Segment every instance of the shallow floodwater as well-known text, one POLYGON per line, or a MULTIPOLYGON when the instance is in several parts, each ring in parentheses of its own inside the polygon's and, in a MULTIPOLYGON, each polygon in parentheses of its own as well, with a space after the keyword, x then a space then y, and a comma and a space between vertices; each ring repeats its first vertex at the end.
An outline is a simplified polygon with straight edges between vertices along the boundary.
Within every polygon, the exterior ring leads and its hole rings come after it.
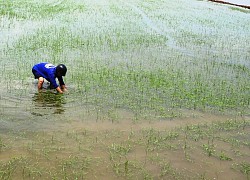
POLYGON ((249 150, 250 115, 249 101, 250 48, 248 38, 250 34, 249 11, 203 1, 125 1, 106 0, 98 1, 56 1, 47 0, 42 2, 30 1, 0 3, 0 40, 0 168, 0 179, 75 179, 249 179, 249 150), (47 81, 41 93, 37 91, 37 80, 33 79, 31 69, 34 64, 41 61, 47 61, 54 64, 63 63, 69 68, 65 80, 69 92, 61 95, 50 89, 47 81))

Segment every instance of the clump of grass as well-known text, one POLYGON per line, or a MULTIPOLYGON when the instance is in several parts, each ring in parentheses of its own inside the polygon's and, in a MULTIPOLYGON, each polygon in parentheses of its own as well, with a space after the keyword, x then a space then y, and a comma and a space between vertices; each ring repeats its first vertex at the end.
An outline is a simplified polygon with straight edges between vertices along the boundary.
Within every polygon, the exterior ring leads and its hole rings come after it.
POLYGON ((88 157, 85 158, 76 156, 71 156, 67 159, 62 160, 62 161, 59 166, 60 168, 60 175, 55 176, 57 177, 60 176, 64 179, 72 178, 73 177, 74 179, 83 178, 88 174, 88 171, 92 162, 92 159, 88 157), (75 171, 75 169, 80 169, 77 171, 75 171))
POLYGON ((242 162, 238 164, 234 164, 233 167, 239 170, 244 174, 247 176, 247 180, 249 178, 250 166, 250 164, 247 162, 242 162))
POLYGON ((131 146, 129 144, 127 145, 113 143, 110 147, 109 150, 110 153, 113 153, 118 154, 122 156, 127 155, 131 150, 131 146))
POLYGON ((3 141, 1 137, 0 138, 0 153, 6 146, 3 141))
POLYGON ((31 163, 31 159, 24 157, 20 156, 22 157, 16 157, 12 158, 7 162, 6 163, 0 162, 0 178, 3 179, 11 179, 17 176, 18 173, 20 179, 20 177, 25 178, 41 178, 44 172, 32 162, 31 163))
POLYGON ((227 155, 226 155, 224 151, 222 151, 219 156, 220 161, 221 160, 227 161, 231 161, 234 159, 231 158, 227 155))
POLYGON ((210 156, 214 155, 215 151, 214 148, 214 144, 210 144, 208 141, 208 144, 203 144, 202 146, 207 155, 210 156))
POLYGON ((182 174, 176 169, 171 166, 171 163, 163 163, 161 166, 161 172, 160 177, 169 178, 177 179, 181 179, 184 178, 182 174))

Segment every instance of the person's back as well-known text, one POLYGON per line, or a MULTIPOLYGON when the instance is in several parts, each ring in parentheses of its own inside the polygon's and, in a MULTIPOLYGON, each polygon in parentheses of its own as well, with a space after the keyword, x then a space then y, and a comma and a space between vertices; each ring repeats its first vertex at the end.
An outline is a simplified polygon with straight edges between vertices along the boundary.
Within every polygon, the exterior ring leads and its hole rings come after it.
POLYGON ((42 89, 43 81, 44 83, 44 78, 52 84, 50 85, 60 93, 62 93, 67 90, 65 86, 65 84, 62 77, 66 75, 67 69, 65 65, 64 64, 60 64, 57 66, 53 66, 55 65, 45 62, 41 62, 43 63, 39 63, 33 66, 32 71, 33 74, 35 79, 38 79, 38 90, 42 89), (60 85, 60 86, 57 84, 56 79, 57 77, 60 85))

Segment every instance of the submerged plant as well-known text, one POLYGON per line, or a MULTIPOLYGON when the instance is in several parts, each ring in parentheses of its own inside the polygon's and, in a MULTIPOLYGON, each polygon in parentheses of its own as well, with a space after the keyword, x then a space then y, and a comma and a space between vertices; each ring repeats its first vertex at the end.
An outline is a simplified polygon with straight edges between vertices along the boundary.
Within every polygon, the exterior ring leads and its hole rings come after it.
POLYGON ((246 174, 247 178, 249 178, 250 166, 250 164, 247 162, 242 162, 238 164, 234 164, 233 167, 239 170, 244 174, 246 174))
POLYGON ((1 137, 0 138, 0 153, 6 146, 3 141, 1 137))

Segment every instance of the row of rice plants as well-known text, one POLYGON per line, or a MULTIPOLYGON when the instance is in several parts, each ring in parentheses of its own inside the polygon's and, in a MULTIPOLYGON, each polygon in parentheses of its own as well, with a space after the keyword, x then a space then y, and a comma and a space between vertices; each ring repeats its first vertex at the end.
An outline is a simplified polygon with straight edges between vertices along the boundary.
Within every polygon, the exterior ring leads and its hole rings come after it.
MULTIPOLYGON (((147 34, 143 34, 143 25, 140 27, 125 26, 125 29, 121 26, 112 27, 114 23, 109 24, 108 20, 104 20, 107 24, 103 27, 100 26, 104 25, 98 12, 96 17, 88 17, 87 22, 94 19, 94 25, 90 26, 84 26, 88 23, 79 20, 78 26, 87 28, 86 32, 72 29, 75 22, 64 23, 59 26, 52 25, 52 27, 42 27, 33 35, 23 37, 16 44, 12 55, 18 55, 17 66, 19 67, 17 76, 25 77, 29 76, 32 65, 39 60, 33 59, 27 63, 23 55, 26 54, 33 55, 37 52, 36 58, 42 53, 47 53, 49 57, 47 60, 53 63, 63 62, 68 63, 71 71, 67 80, 83 95, 92 98, 87 98, 90 104, 108 104, 112 107, 117 107, 141 110, 144 109, 156 109, 156 113, 162 111, 172 108, 183 108, 206 109, 211 107, 220 110, 226 110, 236 109, 243 113, 248 109, 249 101, 248 95, 249 84, 245 78, 245 72, 237 70, 237 77, 232 83, 230 79, 223 78, 227 75, 228 68, 232 69, 232 74, 236 73, 233 67, 223 65, 210 60, 210 56, 206 57, 206 61, 198 55, 195 59, 181 55, 176 51, 172 51, 172 57, 164 60, 164 55, 168 54, 168 48, 164 47, 166 39, 161 35, 147 34), (147 57, 142 54, 149 54, 155 49, 149 48, 154 46, 164 49, 158 57, 147 57), (121 51, 124 55, 139 53, 138 56, 134 55, 127 60, 122 56, 117 59, 109 59, 114 57, 121 51), (150 70, 143 70, 148 68, 148 63, 155 64, 156 69, 150 70), (72 57, 71 53, 76 53, 72 57), (221 74, 212 74, 218 72, 221 74), (101 28, 96 29, 97 26, 101 28), (104 63, 103 56, 105 57, 104 63)), ((105 13, 105 19, 109 17, 111 10, 104 6, 100 14, 105 13)), ((128 19, 122 20, 120 17, 116 19, 126 24, 131 23, 128 19)), ((81 16, 87 15, 91 13, 86 10, 86 14, 81 12, 81 16)), ((112 11, 115 6, 120 4, 113 4, 112 11)), ((13 79, 14 77, 7 76, 8 79, 13 79)), ((194 36, 193 39, 199 38, 199 36, 194 36)), ((118 9, 116 14, 120 11, 125 11, 118 9)), ((28 59, 32 59, 29 55, 28 59)))

